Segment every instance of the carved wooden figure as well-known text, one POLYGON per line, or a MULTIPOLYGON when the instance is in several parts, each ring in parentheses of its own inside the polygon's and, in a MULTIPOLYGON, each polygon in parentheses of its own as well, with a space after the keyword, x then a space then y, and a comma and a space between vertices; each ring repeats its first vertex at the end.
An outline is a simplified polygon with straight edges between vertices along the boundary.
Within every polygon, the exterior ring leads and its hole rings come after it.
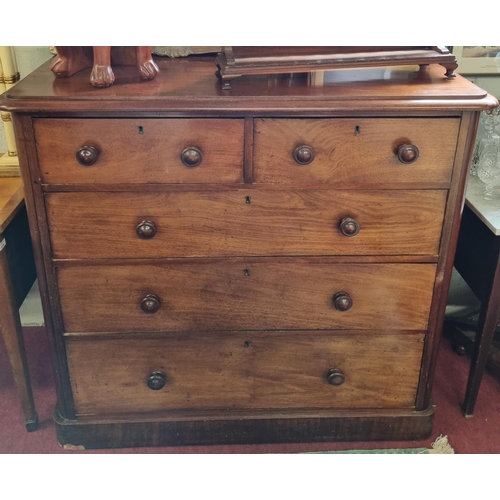
POLYGON ((103 88, 113 85, 115 78, 111 65, 136 65, 141 80, 152 80, 158 74, 159 70, 151 55, 151 47, 140 46, 136 47, 112 47, 108 46, 80 47, 66 46, 64 47, 56 47, 57 54, 51 65, 51 69, 58 77, 69 77, 84 69, 92 67, 90 81, 93 86, 103 88))

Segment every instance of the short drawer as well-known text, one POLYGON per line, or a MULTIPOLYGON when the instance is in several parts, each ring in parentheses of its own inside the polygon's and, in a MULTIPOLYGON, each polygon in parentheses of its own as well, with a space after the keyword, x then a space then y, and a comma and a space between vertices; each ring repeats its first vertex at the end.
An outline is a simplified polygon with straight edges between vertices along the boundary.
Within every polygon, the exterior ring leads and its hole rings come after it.
POLYGON ((317 258, 316 262, 269 259, 263 262, 256 259, 232 259, 197 262, 181 261, 157 264, 115 265, 64 265, 56 269, 65 331, 70 332, 185 331, 200 330, 350 329, 392 329, 425 330, 427 326, 436 269, 434 264, 331 264, 317 258))
POLYGON ((348 336, 307 332, 297 334, 249 332, 244 334, 188 335, 173 334, 162 338, 130 339, 69 339, 66 344, 70 376, 76 412, 80 415, 128 414, 171 410, 190 410, 326 408, 414 408, 422 354, 424 334, 420 333, 401 335, 352 335, 348 336))
POLYGON ((254 125, 254 175, 256 183, 307 184, 326 183, 341 186, 382 186, 386 184, 446 184, 450 182, 454 160, 460 120, 456 118, 407 118, 361 118, 357 119, 256 119, 254 125))
POLYGON ((77 184, 81 183, 102 184, 124 183, 129 184, 162 183, 242 183, 243 147, 243 120, 219 119, 36 119, 34 125, 42 183, 53 184, 77 184))
POLYGON ((181 257, 328 255, 438 255, 447 192, 443 191, 378 191, 286 190, 276 191, 239 189, 219 192, 145 193, 56 193, 46 195, 46 200, 53 256, 60 259, 181 257))

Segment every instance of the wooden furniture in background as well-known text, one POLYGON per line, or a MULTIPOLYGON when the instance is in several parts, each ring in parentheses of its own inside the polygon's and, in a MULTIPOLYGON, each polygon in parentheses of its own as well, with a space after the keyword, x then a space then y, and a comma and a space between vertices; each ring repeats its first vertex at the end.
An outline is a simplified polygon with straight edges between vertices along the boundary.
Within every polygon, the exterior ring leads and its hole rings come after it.
MULTIPOLYGON (((0 154, 0 178, 5 177, 20 177, 19 164, 17 154, 17 150, 11 116, 7 111, 0 112, 1 119, 4 129, 7 146, 7 150, 4 154, 0 154)), ((11 46, 0 46, 0 94, 11 88, 19 81, 20 75, 18 71, 14 48, 11 46)))
POLYGON ((158 67, 152 58, 151 47, 142 46, 132 47, 121 47, 99 46, 90 47, 56 46, 57 54, 53 60, 51 66, 52 71, 59 77, 67 78, 84 69, 91 68, 90 82, 94 87, 103 88, 113 85, 115 76, 111 66, 120 65, 131 65, 137 67, 138 76, 140 80, 152 80, 158 73, 158 67))
POLYGON ((454 77, 454 71, 458 66, 456 58, 446 47, 428 46, 360 46, 356 47, 340 46, 323 47, 301 46, 296 47, 232 46, 223 46, 215 61, 219 69, 217 74, 222 81, 222 89, 230 90, 232 81, 236 78, 246 75, 294 73, 343 68, 359 68, 401 65, 419 65, 422 70, 432 63, 441 64, 446 70, 444 77, 454 77))
POLYGON ((12 368, 13 376, 18 393, 25 420, 27 431, 35 431, 38 424, 38 417, 35 409, 28 368, 19 313, 19 308, 27 295, 36 278, 35 266, 21 179, 17 178, 9 179, 3 177, 0 181, 0 327, 12 368))
POLYGON ((58 399, 55 415, 59 442, 67 446, 99 447, 344 440, 420 439, 431 435, 434 410, 431 394, 466 180, 480 110, 496 106, 498 101, 460 76, 447 81, 440 66, 431 64, 427 71, 372 69, 325 73, 321 85, 302 74, 279 79, 259 76, 235 80, 231 94, 221 90, 215 77, 213 58, 159 60, 160 74, 151 85, 139 85, 133 68, 117 67, 123 86, 96 92, 88 86, 88 69, 67 80, 56 79, 45 64, 5 96, 0 107, 13 113, 39 274, 45 318, 53 348, 58 399))
MULTIPOLYGON (((468 185, 466 203, 462 220, 455 259, 455 267, 477 297, 481 303, 481 307, 477 325, 474 343, 471 350, 472 360, 462 411, 467 418, 473 416, 482 378, 488 359, 493 338, 500 316, 500 196, 488 201, 483 198, 484 184, 476 177, 471 177, 468 185)), ((461 325, 460 321, 452 322, 454 328, 453 343, 464 346, 469 343, 461 331, 462 327, 469 330, 471 325, 461 325)))

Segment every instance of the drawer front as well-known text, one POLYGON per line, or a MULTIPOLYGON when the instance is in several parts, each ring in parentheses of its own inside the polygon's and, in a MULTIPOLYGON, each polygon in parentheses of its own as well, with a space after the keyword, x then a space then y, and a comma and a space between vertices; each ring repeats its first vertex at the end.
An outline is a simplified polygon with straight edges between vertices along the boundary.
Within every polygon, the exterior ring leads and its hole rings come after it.
POLYGON ((67 340, 69 370, 77 415, 137 413, 167 410, 198 409, 371 408, 378 407, 399 408, 414 407, 423 345, 423 334, 389 335, 338 335, 303 332, 299 335, 277 333, 271 336, 260 331, 242 334, 192 335, 175 334, 159 339, 67 340))
POLYGON ((105 184, 124 183, 136 184, 153 183, 242 183, 243 147, 243 120, 217 119, 37 119, 34 123, 42 183, 72 184, 85 183, 105 184), (82 166, 77 159, 78 151, 80 160, 91 162, 96 159, 94 164, 82 166), (95 147, 95 152, 88 150, 89 146, 95 147), (183 160, 191 165, 183 164, 183 160))
POLYGON ((187 261, 154 265, 66 265, 59 268, 57 274, 64 325, 67 332, 174 331, 205 330, 343 329, 388 329, 425 330, 427 326, 436 268, 433 264, 334 264, 303 262, 262 262, 246 259, 232 259, 224 261, 194 263, 187 261))
POLYGON ((450 182, 460 122, 459 118, 361 119, 259 119, 255 121, 254 154, 254 174, 256 183, 301 184, 328 183, 341 186, 376 185, 406 183, 445 184, 450 182), (399 148, 405 145, 415 146, 418 150, 418 158, 411 163, 402 163, 397 155, 399 151, 405 160, 411 160, 413 153, 399 148), (308 161, 312 158, 309 164, 301 164, 308 161))
POLYGON ((307 191, 291 190, 275 191, 239 189, 225 192, 146 193, 58 193, 46 195, 53 254, 56 259, 123 258, 248 256, 281 255, 438 255, 447 192, 443 191, 307 191))

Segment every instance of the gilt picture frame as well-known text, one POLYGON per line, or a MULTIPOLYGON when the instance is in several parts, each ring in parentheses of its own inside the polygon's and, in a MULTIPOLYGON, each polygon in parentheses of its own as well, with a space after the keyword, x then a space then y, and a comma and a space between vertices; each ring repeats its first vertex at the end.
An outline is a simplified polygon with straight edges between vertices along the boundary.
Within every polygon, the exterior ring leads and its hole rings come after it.
POLYGON ((452 49, 452 53, 456 56, 458 64, 458 73, 463 74, 500 74, 500 45, 498 46, 454 46, 452 49))

